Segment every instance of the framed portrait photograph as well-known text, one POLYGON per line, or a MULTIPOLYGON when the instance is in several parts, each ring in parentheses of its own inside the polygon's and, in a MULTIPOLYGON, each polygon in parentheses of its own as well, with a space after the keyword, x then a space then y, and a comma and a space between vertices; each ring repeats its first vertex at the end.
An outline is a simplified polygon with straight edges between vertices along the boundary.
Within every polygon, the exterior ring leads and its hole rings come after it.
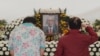
POLYGON ((41 10, 37 11, 33 11, 35 12, 35 16, 33 17, 35 17, 37 22, 36 21, 36 26, 43 30, 44 34, 45 32, 46 37, 46 41, 55 41, 59 40, 59 38, 63 35, 64 35, 68 32, 67 29, 67 25, 66 21, 68 18, 66 14, 66 10, 62 11, 63 10, 59 9, 55 12, 56 11, 51 9, 46 11, 44 10, 39 9, 41 10))
POLYGON ((54 35, 59 33, 58 27, 59 29, 58 24, 58 18, 59 20, 58 15, 51 15, 53 14, 47 15, 48 14, 44 15, 43 15, 42 19, 43 17, 42 21, 43 23, 42 24, 44 33, 47 35, 54 35))

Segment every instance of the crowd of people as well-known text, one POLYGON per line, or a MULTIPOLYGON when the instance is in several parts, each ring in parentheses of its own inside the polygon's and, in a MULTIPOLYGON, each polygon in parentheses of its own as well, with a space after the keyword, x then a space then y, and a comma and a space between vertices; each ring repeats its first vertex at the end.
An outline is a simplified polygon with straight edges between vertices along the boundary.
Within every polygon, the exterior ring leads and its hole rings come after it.
MULTIPOLYGON (((11 32, 9 41, 8 48, 10 51, 11 56, 42 56, 44 55, 45 43, 45 38, 46 36, 44 32, 35 25, 36 23, 36 22, 35 18, 31 17, 26 17, 25 19, 24 17, 23 23, 17 27, 11 32)), ((69 32, 68 34, 61 37, 58 41, 59 41, 58 44, 56 51, 54 56, 90 56, 89 53, 88 49, 89 45, 93 44, 94 42, 98 40, 97 34, 95 32, 91 26, 87 24, 83 24, 80 19, 81 18, 75 17, 71 17, 73 18, 70 18, 68 23, 69 27, 69 32), (81 33, 80 30, 81 28, 85 28, 88 33, 86 34, 81 33)))

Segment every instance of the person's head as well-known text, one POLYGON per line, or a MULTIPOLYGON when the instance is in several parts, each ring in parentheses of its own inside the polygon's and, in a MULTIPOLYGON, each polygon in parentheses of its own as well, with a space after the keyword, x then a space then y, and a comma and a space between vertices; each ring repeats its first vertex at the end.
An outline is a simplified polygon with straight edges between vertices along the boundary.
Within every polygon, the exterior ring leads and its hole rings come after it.
POLYGON ((81 27, 82 22, 81 22, 80 18, 76 17, 73 17, 69 19, 69 28, 72 29, 80 29, 81 27))
POLYGON ((52 26, 53 25, 55 20, 53 19, 55 18, 51 18, 51 17, 47 19, 47 22, 49 26, 52 26))
POLYGON ((36 24, 36 19, 33 17, 26 17, 25 19, 24 17, 23 23, 29 23, 36 24))

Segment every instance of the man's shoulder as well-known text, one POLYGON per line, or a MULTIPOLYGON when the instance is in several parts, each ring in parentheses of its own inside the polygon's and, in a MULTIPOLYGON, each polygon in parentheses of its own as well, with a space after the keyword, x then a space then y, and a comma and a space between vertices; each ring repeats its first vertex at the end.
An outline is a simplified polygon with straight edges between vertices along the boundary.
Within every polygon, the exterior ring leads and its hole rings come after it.
POLYGON ((36 29, 41 33, 42 32, 43 34, 43 30, 38 27, 35 27, 35 29, 36 29))

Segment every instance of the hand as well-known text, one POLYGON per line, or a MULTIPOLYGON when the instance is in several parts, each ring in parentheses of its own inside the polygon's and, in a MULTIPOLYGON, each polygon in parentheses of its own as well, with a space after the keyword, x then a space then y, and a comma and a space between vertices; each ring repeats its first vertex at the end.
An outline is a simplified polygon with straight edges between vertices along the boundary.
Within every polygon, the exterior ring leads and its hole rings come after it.
POLYGON ((82 22, 82 27, 86 28, 86 27, 91 25, 84 23, 83 23, 82 22))

